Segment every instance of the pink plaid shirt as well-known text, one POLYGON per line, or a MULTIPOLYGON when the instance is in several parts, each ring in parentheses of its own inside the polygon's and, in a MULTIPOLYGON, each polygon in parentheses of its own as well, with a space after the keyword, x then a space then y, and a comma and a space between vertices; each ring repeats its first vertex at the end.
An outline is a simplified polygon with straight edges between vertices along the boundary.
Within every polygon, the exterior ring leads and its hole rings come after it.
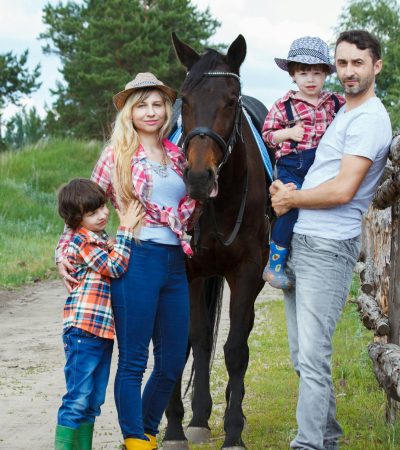
MULTIPOLYGON (((325 91, 321 91, 317 105, 313 105, 303 100, 294 98, 296 91, 291 90, 284 96, 276 101, 267 114, 262 131, 262 135, 265 142, 268 147, 275 149, 275 158, 278 159, 293 152, 291 145, 291 141, 285 141, 279 144, 274 144, 273 139, 274 131, 284 129, 289 126, 284 103, 290 97, 294 121, 302 121, 305 131, 304 136, 302 141, 298 143, 296 149, 300 151, 317 147, 321 138, 332 121, 335 115, 335 104, 330 92, 325 91)), ((335 93, 341 107, 345 102, 344 97, 335 93)))
MULTIPOLYGON (((177 213, 175 213, 172 207, 160 208, 160 206, 150 201, 153 187, 152 175, 152 171, 144 150, 141 145, 138 150, 134 155, 132 159, 132 181, 133 187, 138 198, 145 207, 146 211, 145 220, 147 226, 152 226, 159 227, 168 226, 176 234, 180 241, 182 248, 187 255, 192 256, 193 252, 189 244, 184 239, 184 232, 192 227, 200 211, 199 202, 192 199, 187 195, 182 198, 178 206, 177 213)), ((113 182, 114 158, 114 153, 112 147, 106 147, 103 151, 92 173, 91 179, 102 187, 115 208, 118 209, 113 182)), ((172 168, 181 178, 187 162, 180 148, 175 145, 166 139, 162 142, 172 164, 172 168)), ((57 246, 56 253, 56 261, 59 262, 65 255, 65 251, 73 233, 69 230, 66 230, 61 237, 57 246)))

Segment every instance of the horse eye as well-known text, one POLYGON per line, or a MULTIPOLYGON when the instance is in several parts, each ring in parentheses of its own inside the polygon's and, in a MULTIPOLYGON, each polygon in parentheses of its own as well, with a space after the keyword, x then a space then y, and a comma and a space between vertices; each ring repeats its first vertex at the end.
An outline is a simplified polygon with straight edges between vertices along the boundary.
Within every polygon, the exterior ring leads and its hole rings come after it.
POLYGON ((230 108, 234 107, 236 103, 236 99, 231 99, 226 102, 226 106, 224 107, 229 108, 230 108))

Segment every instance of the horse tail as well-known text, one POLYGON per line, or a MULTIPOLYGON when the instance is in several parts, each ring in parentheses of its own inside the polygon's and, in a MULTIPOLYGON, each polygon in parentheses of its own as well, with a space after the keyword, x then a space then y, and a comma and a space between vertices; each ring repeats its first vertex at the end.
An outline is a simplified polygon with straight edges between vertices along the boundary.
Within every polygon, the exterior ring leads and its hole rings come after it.
MULTIPOLYGON (((214 276, 216 277, 211 277, 205 280, 204 291, 205 302, 207 306, 210 323, 211 333, 211 350, 209 370, 210 374, 215 354, 222 308, 222 303, 224 287, 224 278, 220 276, 214 276)), ((194 362, 193 360, 191 370, 190 377, 183 396, 184 398, 193 385, 194 373, 194 362)))
POLYGON ((222 308, 222 303, 224 287, 224 278, 220 276, 216 276, 206 280, 205 287, 205 296, 206 302, 208 309, 212 334, 212 344, 210 360, 210 365, 209 369, 211 373, 211 371, 216 349, 217 340, 222 308))

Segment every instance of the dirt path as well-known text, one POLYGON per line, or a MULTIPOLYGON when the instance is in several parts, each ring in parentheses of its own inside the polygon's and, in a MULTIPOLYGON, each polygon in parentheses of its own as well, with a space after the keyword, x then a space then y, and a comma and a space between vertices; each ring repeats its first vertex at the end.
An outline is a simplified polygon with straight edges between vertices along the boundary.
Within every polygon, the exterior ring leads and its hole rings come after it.
MULTIPOLYGON (((57 412, 61 397, 65 390, 63 369, 64 363, 63 349, 60 335, 62 311, 65 298, 65 290, 59 280, 36 284, 18 292, 0 291, 0 314, 1 328, 0 353, 0 450, 51 450, 53 446, 53 438, 57 412)), ((106 402, 97 421, 93 447, 97 450, 120 449, 121 438, 113 398, 113 383, 116 367, 117 351, 115 351, 106 402)), ((221 320, 216 359, 222 358, 222 346, 226 339, 229 323, 227 302, 229 290, 225 289, 223 314, 221 320)), ((257 300, 262 302, 271 297, 277 298, 277 291, 264 289, 257 300)))

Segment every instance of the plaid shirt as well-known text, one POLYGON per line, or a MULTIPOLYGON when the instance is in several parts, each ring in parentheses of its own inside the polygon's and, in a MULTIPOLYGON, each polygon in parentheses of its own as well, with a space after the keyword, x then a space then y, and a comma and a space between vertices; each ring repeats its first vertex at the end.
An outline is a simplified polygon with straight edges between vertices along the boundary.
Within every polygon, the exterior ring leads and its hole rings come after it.
MULTIPOLYGON (((335 104, 330 92, 321 91, 317 105, 313 105, 304 100, 295 98, 296 91, 289 91, 285 96, 276 101, 268 113, 265 120, 262 132, 263 139, 268 147, 275 149, 275 158, 278 159, 293 152, 291 145, 291 141, 285 141, 279 144, 274 144, 273 139, 274 131, 288 128, 289 125, 284 103, 288 98, 292 99, 290 100, 294 120, 303 122, 305 132, 302 141, 298 143, 296 149, 300 151, 317 147, 321 138, 332 121, 335 115, 335 104)), ((345 99, 340 95, 335 93, 341 106, 345 103, 345 99)))
POLYGON ((73 235, 67 249, 67 258, 77 271, 70 274, 79 282, 69 294, 65 304, 63 326, 64 332, 72 326, 79 328, 103 338, 114 339, 114 323, 111 305, 110 284, 110 277, 117 278, 124 274, 127 269, 130 255, 130 243, 133 237, 131 230, 124 227, 118 227, 116 239, 113 250, 109 249, 107 242, 108 237, 105 231, 101 237, 81 226, 73 235))
MULTIPOLYGON (((172 207, 168 207, 160 208, 160 206, 151 202, 151 198, 153 186, 152 175, 152 171, 143 147, 140 145, 138 150, 134 155, 132 159, 132 181, 135 192, 141 202, 145 206, 146 212, 145 219, 146 225, 155 227, 168 226, 177 236, 185 253, 191 256, 193 253, 189 245, 184 239, 184 234, 186 230, 191 228, 197 216, 194 212, 199 213, 199 203, 191 198, 187 195, 182 198, 175 213, 172 207)), ((103 152, 92 173, 91 179, 101 186, 111 200, 115 208, 118 208, 115 198, 115 192, 112 181, 114 166, 114 155, 112 147, 106 147, 103 152)), ((172 163, 172 168, 181 178, 186 164, 186 159, 180 149, 165 138, 162 143, 167 152, 168 156, 172 163)))

